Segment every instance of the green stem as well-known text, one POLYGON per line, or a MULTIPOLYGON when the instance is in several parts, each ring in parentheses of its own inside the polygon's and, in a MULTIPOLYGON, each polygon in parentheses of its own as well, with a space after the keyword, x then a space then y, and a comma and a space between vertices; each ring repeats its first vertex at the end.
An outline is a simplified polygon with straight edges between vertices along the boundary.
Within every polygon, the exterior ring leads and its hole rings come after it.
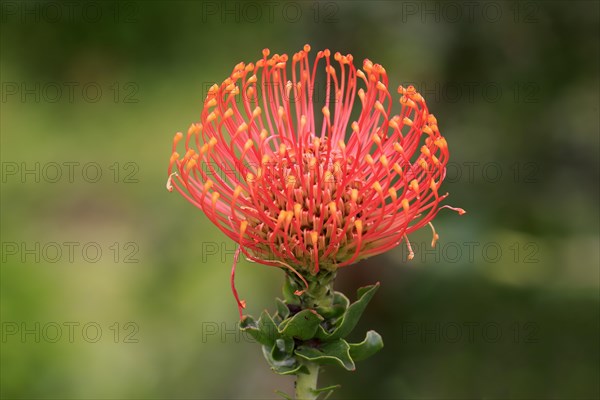
POLYGON ((315 363, 308 362, 304 364, 308 370, 308 374, 304 373, 298 373, 296 381, 296 400, 312 400, 317 399, 318 393, 316 393, 319 369, 319 365, 315 363))
MULTIPOLYGON (((301 309, 312 309, 317 311, 322 315, 326 315, 333 306, 334 296, 333 284, 335 277, 335 271, 322 270, 318 274, 314 275, 308 274, 304 276, 309 287, 294 274, 288 274, 284 288, 285 297, 288 304, 294 304, 301 309), (302 292, 301 296, 296 296, 294 292, 302 292)), ((296 380, 296 399, 301 400, 313 400, 318 397, 317 386, 319 367, 317 363, 302 361, 309 373, 298 373, 296 380)))
POLYGON ((327 271, 323 270, 316 275, 305 275, 306 282, 308 283, 308 289, 303 281, 293 274, 287 274, 285 293, 286 300, 288 304, 297 304, 303 309, 310 309, 329 308, 333 305, 334 295, 333 285, 335 278, 335 272, 327 271), (299 297, 294 295, 295 290, 304 293, 299 297))

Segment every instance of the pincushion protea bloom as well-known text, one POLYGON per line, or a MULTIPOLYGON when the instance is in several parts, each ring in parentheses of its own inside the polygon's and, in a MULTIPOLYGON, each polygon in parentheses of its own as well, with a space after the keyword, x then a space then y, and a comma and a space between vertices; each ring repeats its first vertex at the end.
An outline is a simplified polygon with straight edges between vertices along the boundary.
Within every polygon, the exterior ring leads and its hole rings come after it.
POLYGON ((191 125, 186 136, 179 132, 174 137, 167 189, 175 188, 190 202, 203 210, 210 220, 239 245, 236 261, 240 250, 250 260, 267 265, 284 266, 300 276, 340 268, 391 249, 405 240, 412 255, 407 235, 429 223, 433 231, 433 246, 438 237, 430 222, 441 208, 451 208, 462 214, 463 210, 439 204, 448 194, 439 193, 449 155, 446 139, 440 134, 436 118, 428 111, 424 98, 411 86, 398 88, 400 108, 398 115, 392 112, 393 97, 388 88, 388 75, 382 66, 365 59, 362 70, 354 67, 352 55, 331 54, 329 50, 319 51, 313 63, 309 62, 309 45, 291 57, 291 71, 287 70, 289 58, 286 54, 270 56, 269 49, 263 50, 263 57, 255 63, 239 63, 223 83, 211 87, 205 99, 200 121, 191 125), (326 75, 324 101, 319 102, 315 81, 321 67, 326 75), (186 153, 179 154, 176 147, 183 139, 186 153), (361 107, 354 107, 358 98, 361 107))

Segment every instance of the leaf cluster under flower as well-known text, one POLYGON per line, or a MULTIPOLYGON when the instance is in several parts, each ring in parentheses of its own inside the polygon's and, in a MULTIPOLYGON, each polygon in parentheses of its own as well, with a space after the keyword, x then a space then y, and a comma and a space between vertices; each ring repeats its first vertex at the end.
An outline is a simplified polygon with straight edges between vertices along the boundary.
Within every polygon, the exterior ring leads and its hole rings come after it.
POLYGON ((286 301, 277 299, 277 311, 272 315, 265 310, 257 321, 252 316, 244 316, 239 327, 262 345, 263 354, 274 372, 284 375, 307 373, 304 362, 312 362, 321 365, 338 365, 350 371, 355 370, 355 362, 370 357, 383 347, 382 337, 373 330, 367 332, 365 339, 359 343, 348 343, 345 339, 354 328, 369 302, 379 287, 378 283, 374 285, 359 288, 357 292, 357 300, 351 304, 348 298, 340 292, 335 292, 332 305, 327 307, 319 306, 315 308, 302 309, 297 302, 297 296, 286 296, 286 301))

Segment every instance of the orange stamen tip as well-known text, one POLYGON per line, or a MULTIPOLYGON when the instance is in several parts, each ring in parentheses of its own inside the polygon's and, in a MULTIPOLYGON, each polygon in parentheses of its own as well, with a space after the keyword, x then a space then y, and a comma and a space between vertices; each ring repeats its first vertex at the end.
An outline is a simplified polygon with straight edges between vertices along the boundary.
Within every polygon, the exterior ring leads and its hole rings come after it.
POLYGON ((214 95, 215 93, 215 92, 219 90, 219 86, 216 84, 214 84, 209 88, 208 95, 214 95))
POLYGON ((441 149, 445 149, 447 147, 447 143, 444 137, 438 137, 434 142, 435 145, 441 149))
POLYGON ((381 194, 382 190, 382 188, 379 182, 377 180, 372 186, 372 187, 377 193, 381 194))
POLYGON ((197 163, 195 159, 190 159, 186 165, 186 171, 188 172, 193 168, 195 167, 197 163))
POLYGON ((318 233, 314 231, 310 232, 311 241, 314 247, 315 246, 317 245, 318 237, 318 233))
POLYGON ((409 203, 408 198, 407 200, 406 198, 401 201, 401 205, 406 213, 407 212, 408 212, 410 206, 409 203))
POLYGON ((217 105, 217 100, 214 98, 212 98, 206 102, 205 107, 213 107, 217 105))
POLYGON ((311 50, 311 46, 309 44, 305 44, 303 48, 303 49, 305 52, 309 52, 311 50))
POLYGON ((240 194, 242 190, 242 187, 238 185, 235 189, 233 195, 234 199, 236 199, 240 194))
POLYGON ((381 155, 379 160, 382 165, 386 168, 388 168, 389 163, 387 157, 385 155, 381 155))
POLYGON ((285 217, 285 225, 288 226, 289 226, 294 216, 294 212, 290 211, 287 211, 285 217))
POLYGON ((357 220, 354 222, 355 228, 356 226, 357 231, 359 234, 362 233, 363 229, 363 224, 361 220, 357 220))
POLYGON ((333 201, 328 204, 331 213, 334 214, 337 212, 337 207, 335 202, 333 201))
POLYGON ((211 196, 212 205, 215 206, 220 196, 220 193, 216 192, 213 192, 211 196))
POLYGON ((199 133, 200 129, 199 125, 195 123, 194 123, 189 126, 187 134, 188 136, 188 137, 194 134, 195 134, 199 133))
POLYGON ((244 122, 237 128, 236 134, 238 134, 247 130, 248 129, 248 125, 244 122))
POLYGON ((410 182, 409 187, 410 189, 418 193, 419 189, 419 185, 417 180, 415 179, 414 179, 410 182))
POLYGON ((282 225, 286 217, 286 211, 281 210, 279 214, 277 220, 277 225, 278 227, 282 225))
POLYGON ((248 225, 248 221, 246 220, 242 220, 240 224, 240 237, 242 237, 245 233, 248 225))
POLYGON ((436 233, 433 237, 431 244, 431 247, 434 248, 436 244, 439 239, 439 235, 437 234, 436 233))
POLYGON ((305 126, 307 122, 307 118, 306 115, 301 115, 300 122, 302 127, 304 127, 305 126))

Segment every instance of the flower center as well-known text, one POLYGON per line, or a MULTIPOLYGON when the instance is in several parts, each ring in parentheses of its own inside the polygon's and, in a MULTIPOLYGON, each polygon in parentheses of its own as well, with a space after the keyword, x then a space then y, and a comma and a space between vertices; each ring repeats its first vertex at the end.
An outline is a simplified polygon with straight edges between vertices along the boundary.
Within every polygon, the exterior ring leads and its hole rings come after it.
POLYGON ((340 150, 331 148, 325 139, 314 138, 310 146, 302 148, 292 148, 284 145, 270 157, 265 158, 255 174, 249 174, 247 178, 257 209, 257 218, 250 218, 249 223, 260 236, 257 247, 258 251, 264 258, 265 254, 277 260, 283 258, 301 269, 315 270, 319 260, 328 260, 321 267, 328 268, 351 257, 357 244, 356 239, 358 234, 355 222, 361 215, 361 206, 364 200, 361 190, 363 182, 353 179, 347 179, 353 174, 346 174, 355 162, 353 157, 344 158, 340 150), (268 219, 259 218, 264 214, 268 219))

